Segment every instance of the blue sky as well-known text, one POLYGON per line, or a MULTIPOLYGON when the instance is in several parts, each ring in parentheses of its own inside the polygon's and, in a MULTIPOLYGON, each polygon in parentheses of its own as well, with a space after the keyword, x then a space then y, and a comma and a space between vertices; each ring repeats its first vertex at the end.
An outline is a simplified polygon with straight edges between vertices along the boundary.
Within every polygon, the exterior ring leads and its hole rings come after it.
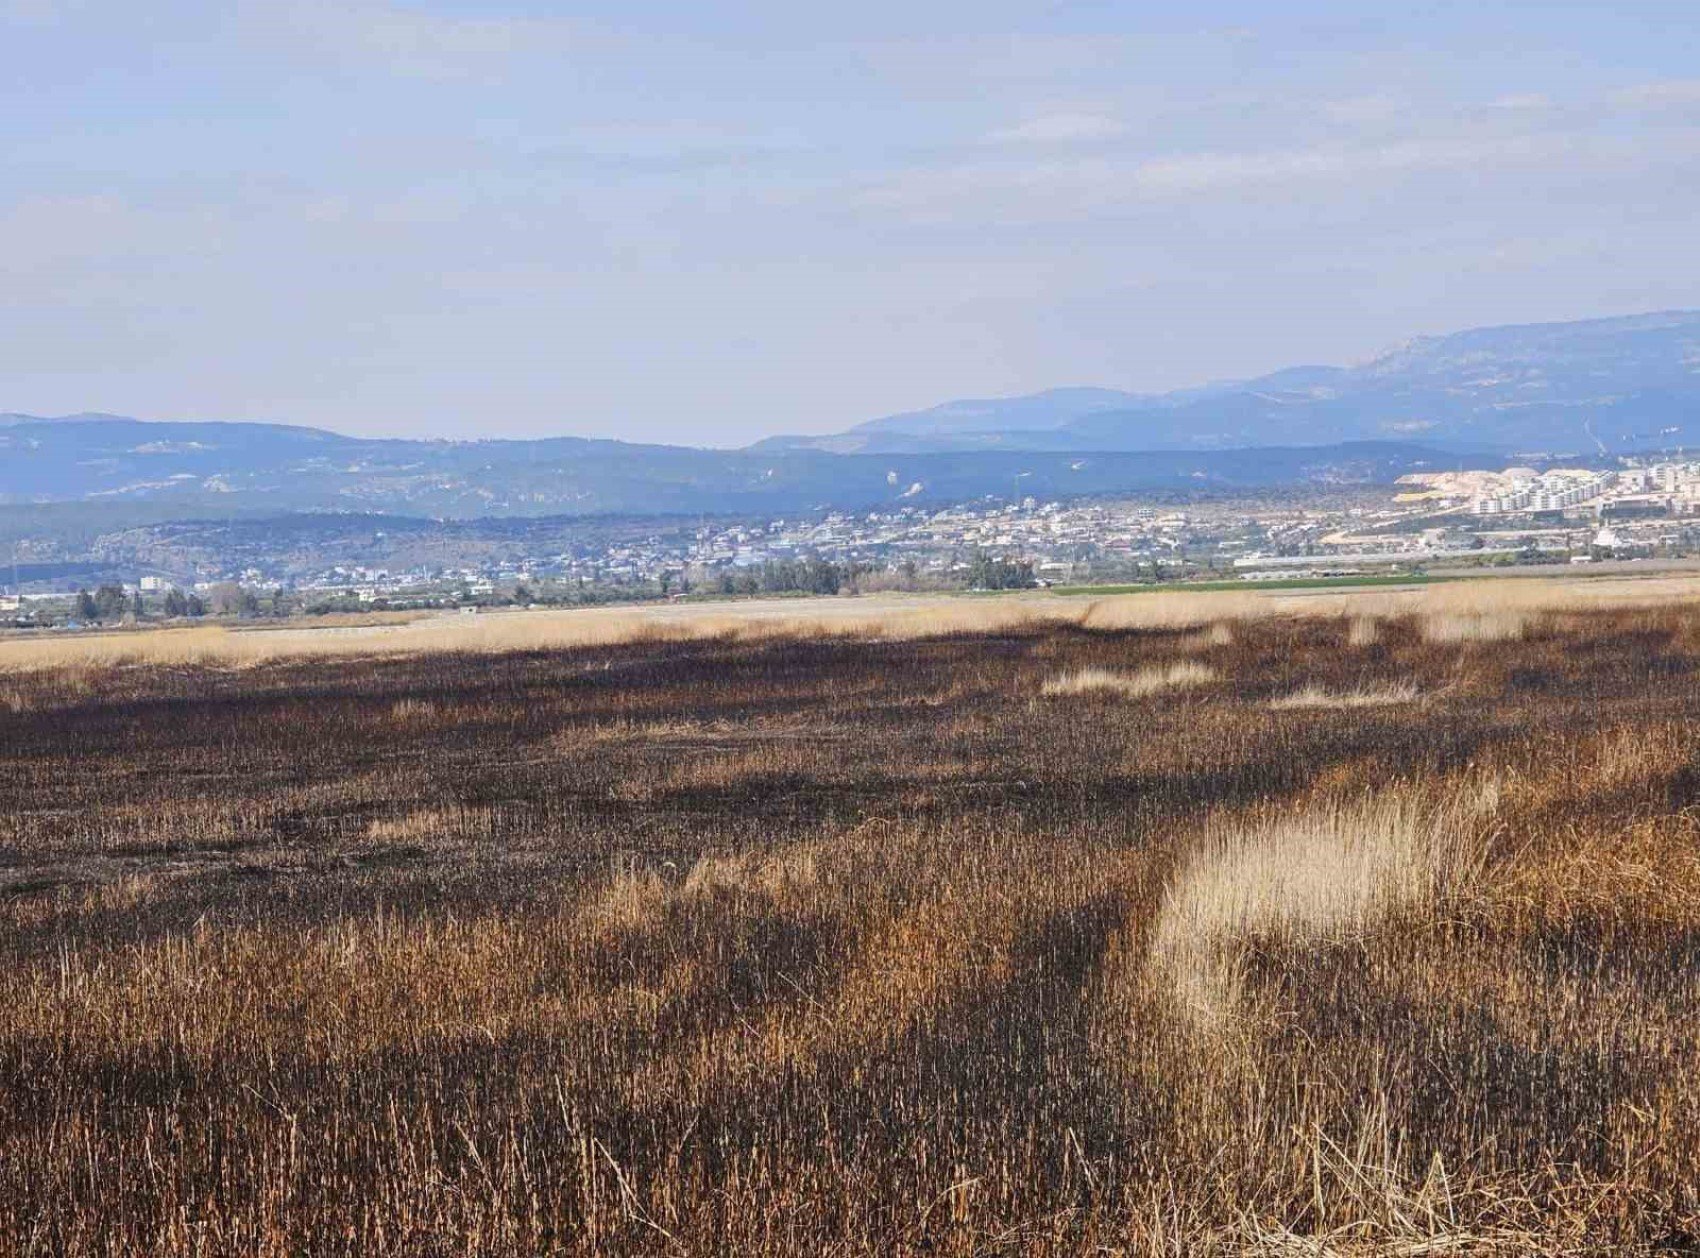
POLYGON ((1360 360, 1407 336, 1472 326, 1700 306, 1700 25, 1682 4, 966 3, 398 3, 379 0, 0 0, 0 410, 279 420, 381 435, 598 435, 731 446, 774 432, 816 432, 944 400, 1084 383, 1153 391, 1305 362, 1360 360))

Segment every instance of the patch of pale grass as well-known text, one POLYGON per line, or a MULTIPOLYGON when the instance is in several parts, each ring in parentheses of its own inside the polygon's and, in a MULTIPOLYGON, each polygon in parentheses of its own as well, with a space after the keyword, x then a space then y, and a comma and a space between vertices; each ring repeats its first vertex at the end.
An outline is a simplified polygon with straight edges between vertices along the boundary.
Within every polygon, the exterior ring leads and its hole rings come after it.
POLYGON ((1104 630, 1153 629, 1184 629, 1210 625, 1214 622, 1249 617, 1266 617, 1278 611, 1273 601, 1255 594, 1230 591, 1206 592, 1173 591, 1134 594, 1102 598, 1090 604, 1078 622, 1083 628, 1104 630))
POLYGON ((1655 725, 1617 729, 1596 736, 1579 758, 1591 759, 1594 767, 1583 779, 1599 788, 1614 788, 1674 775, 1690 764, 1693 750, 1692 732, 1677 726, 1655 725))
POLYGON ((593 931, 623 931, 654 923, 659 919, 673 893, 667 881, 653 869, 621 871, 609 879, 585 905, 582 915, 582 922, 593 931))
POLYGON ((699 858, 686 876, 683 889, 686 895, 705 896, 758 893, 776 900, 794 899, 815 887, 821 877, 816 845, 801 844, 775 853, 746 853, 729 856, 709 855, 699 858))
POLYGON ((116 633, 61 635, 49 638, 23 638, 0 641, 0 670, 21 672, 63 669, 83 671, 142 664, 192 665, 213 664, 240 666, 266 657, 257 635, 235 634, 216 626, 116 633))
POLYGON ((392 704, 390 711, 390 719, 394 724, 405 726, 427 724, 434 720, 438 713, 438 706, 434 701, 410 697, 405 697, 392 704))
POLYGON ((1157 665, 1129 673, 1096 666, 1089 666, 1046 680, 1040 692, 1046 697, 1065 697, 1098 694, 1111 694, 1131 698, 1143 697, 1164 690, 1202 686, 1218 679, 1217 671, 1193 661, 1180 661, 1165 665, 1157 665))
POLYGON ((1611 728, 1567 741, 1562 754, 1544 758, 1538 771, 1516 777, 1513 790, 1519 801, 1527 806, 1566 809, 1576 800, 1597 800, 1605 793, 1640 788, 1662 797, 1665 784, 1691 766, 1695 750, 1694 728, 1686 724, 1659 723, 1611 728))
POLYGON ((161 880, 156 874, 124 874, 113 881, 102 884, 84 894, 84 907, 91 911, 125 911, 137 909, 154 895, 161 880))
POLYGON ((1351 709, 1389 706, 1413 702, 1421 697, 1421 692, 1413 682, 1403 681, 1342 691, 1332 691, 1312 683, 1292 693, 1270 701, 1269 706, 1277 710, 1310 709, 1351 709))
POLYGON ((1509 641, 1524 638, 1530 627, 1531 615, 1519 610, 1451 613, 1433 613, 1422 617, 1421 628, 1425 640, 1432 643, 1479 643, 1509 641))
POLYGON ((795 907, 817 895, 832 859, 843 865, 856 859, 854 853, 819 842, 806 841, 776 851, 702 855, 680 877, 676 869, 668 877, 654 867, 617 870, 585 904, 584 921, 594 929, 631 929, 659 924, 672 908, 722 899, 755 898, 795 907))
POLYGON ((1361 648, 1375 645, 1381 641, 1380 622, 1373 616, 1353 616, 1349 621, 1347 633, 1347 644, 1352 647, 1361 648))
POLYGON ((1204 651, 1214 648, 1232 646, 1235 640, 1234 632, 1230 622, 1219 621, 1182 639, 1180 646, 1185 651, 1204 651))
POLYGON ((494 815, 489 808, 450 806, 416 809, 398 816, 374 818, 368 825, 366 835, 370 842, 382 845, 415 843, 433 841, 487 839, 493 831, 494 815))
POLYGON ((860 597, 492 613, 477 616, 429 615, 412 621, 234 629, 210 626, 0 639, 0 672, 65 671, 149 664, 240 667, 281 659, 539 651, 651 641, 841 638, 896 640, 1028 630, 1065 624, 1106 631, 1200 629, 1232 621, 1282 617, 1423 615, 1451 640, 1488 640, 1503 627, 1523 624, 1540 614, 1614 607, 1662 607, 1700 600, 1700 581, 1689 576, 1652 579, 1482 579, 1396 591, 1165 591, 1087 598, 1032 594, 990 597, 872 595, 860 597))
POLYGON ((1480 867, 1481 849, 1476 839, 1479 801, 1467 792, 1442 803, 1406 788, 1361 801, 1327 801, 1290 813, 1216 822, 1207 832, 1200 852, 1182 867, 1166 894, 1155 923, 1151 956, 1154 966, 1169 982, 1182 1007, 1199 1027, 1220 1029, 1229 1024, 1242 999, 1244 951, 1255 940, 1302 945, 1345 941, 1363 936, 1391 921, 1430 918, 1480 867))

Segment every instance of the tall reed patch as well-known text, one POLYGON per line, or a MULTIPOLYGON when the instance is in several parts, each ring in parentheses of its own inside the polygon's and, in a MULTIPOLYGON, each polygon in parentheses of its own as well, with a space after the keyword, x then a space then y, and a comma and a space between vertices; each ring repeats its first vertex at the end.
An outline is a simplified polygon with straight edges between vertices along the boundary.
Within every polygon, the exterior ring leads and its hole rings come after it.
POLYGON ((1507 611, 1430 613, 1421 620, 1421 630, 1426 641, 1437 643, 1486 643, 1521 639, 1529 630, 1532 624, 1529 615, 1521 611, 1507 611))
POLYGON ((1294 811, 1275 811, 1244 818, 1220 818, 1206 830, 1198 852, 1180 869, 1157 915, 1152 944, 1152 962, 1169 978, 1182 1009, 1202 1025, 1219 1026, 1232 1016, 1239 1002, 1244 949, 1265 940, 1303 945, 1348 943, 1394 920, 1429 917, 1481 867, 1482 853, 1474 810, 1417 788, 1403 787, 1366 798, 1322 801, 1294 811))
POLYGON ((1192 651, 1207 651, 1211 649, 1232 646, 1236 640, 1231 622, 1219 621, 1183 638, 1180 644, 1183 650, 1192 651))
POLYGON ((1052 698, 1091 695, 1110 695, 1128 698, 1140 698, 1167 690, 1192 688, 1207 685, 1219 679, 1216 671, 1194 661, 1181 661, 1125 672, 1091 665, 1048 679, 1042 686, 1041 695, 1052 698))
POLYGON ((1270 707, 1277 710, 1314 709, 1347 709, 1381 707, 1415 702, 1422 693, 1413 681, 1399 681, 1361 686, 1352 689, 1330 690, 1312 682, 1288 694, 1270 701, 1270 707))
POLYGON ((1127 628, 1081 623, 1092 600, 1039 596, 902 605, 838 599, 723 615, 654 608, 636 633, 598 617, 359 629, 346 653, 265 655, 262 668, 138 660, 11 671, 0 680, 0 801, 0 1251, 75 1257, 717 1255, 1653 1253, 1681 1251, 1700 1228, 1700 761, 1700 679, 1668 588, 1621 610, 1502 583, 1494 590, 1251 595, 1221 642, 1222 604, 1140 604, 1127 628), (1508 611, 1540 617, 1538 633, 1459 644, 1425 639, 1423 617, 1508 611), (1361 654, 1343 645, 1350 615, 1375 615, 1381 642, 1361 654), (1329 711, 1409 682, 1416 700, 1329 711))
POLYGON ((222 669, 298 659, 378 659, 431 653, 492 654, 595 648, 638 642, 863 640, 916 641, 963 635, 1035 632, 1071 625, 1107 633, 1141 630, 1202 630, 1198 643, 1226 647, 1227 622, 1415 616, 1429 617, 1439 641, 1499 641, 1522 635, 1514 626, 1544 614, 1624 608, 1657 609, 1700 601, 1700 580, 1679 576, 1650 579, 1475 579, 1399 591, 1207 591, 1172 589, 1132 594, 1060 597, 1032 591, 996 597, 870 595, 811 599, 507 611, 470 617, 436 614, 351 618, 273 626, 208 625, 83 634, 0 638, 0 672, 75 671, 178 665, 222 669))

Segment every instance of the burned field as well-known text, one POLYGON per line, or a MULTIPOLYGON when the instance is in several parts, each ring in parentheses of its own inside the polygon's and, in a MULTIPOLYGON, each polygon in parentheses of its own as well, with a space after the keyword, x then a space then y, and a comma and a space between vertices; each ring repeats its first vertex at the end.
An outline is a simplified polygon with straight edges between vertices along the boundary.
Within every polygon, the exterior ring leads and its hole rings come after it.
POLYGON ((551 650, 189 665, 54 666, 0 675, 0 1248, 39 1254, 1047 1253, 1700 1251, 1700 635, 1687 607, 1508 614, 1266 617, 1153 629, 1041 624, 928 638, 639 641, 551 650))

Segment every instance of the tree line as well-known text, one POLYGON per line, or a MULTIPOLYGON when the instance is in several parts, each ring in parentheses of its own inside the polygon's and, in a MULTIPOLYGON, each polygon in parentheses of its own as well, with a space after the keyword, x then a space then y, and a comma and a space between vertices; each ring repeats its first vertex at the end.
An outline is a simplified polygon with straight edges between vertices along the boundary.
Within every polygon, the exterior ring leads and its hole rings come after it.
MULTIPOLYGON (((213 587, 207 597, 175 587, 168 589, 158 601, 158 611, 166 618, 198 618, 208 614, 249 616, 260 614, 262 607, 258 594, 233 583, 226 583, 213 587)), ((92 592, 82 587, 74 595, 73 618, 84 623, 113 623, 129 618, 139 620, 148 618, 151 608, 140 591, 128 592, 120 585, 108 583, 101 585, 92 592)))

